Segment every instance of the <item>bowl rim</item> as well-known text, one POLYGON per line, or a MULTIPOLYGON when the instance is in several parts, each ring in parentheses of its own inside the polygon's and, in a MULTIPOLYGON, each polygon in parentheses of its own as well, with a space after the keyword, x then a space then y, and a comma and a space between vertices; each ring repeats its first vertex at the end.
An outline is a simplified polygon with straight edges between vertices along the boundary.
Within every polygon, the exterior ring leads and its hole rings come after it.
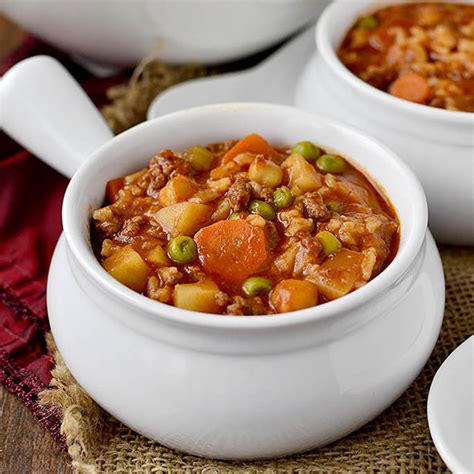
MULTIPOLYGON (((339 12, 347 7, 347 0, 334 0, 324 11, 317 22, 315 30, 315 39, 317 48, 322 57, 333 73, 339 77, 350 87, 359 93, 390 108, 405 112, 421 119, 433 119, 452 124, 473 124, 474 113, 462 111, 455 111, 447 110, 416 103, 393 96, 368 84, 353 73, 342 63, 336 53, 335 48, 331 45, 329 31, 336 26, 339 12)), ((364 2, 358 1, 358 10, 365 11, 371 7, 381 3, 377 0, 370 0, 364 2)), ((401 3, 400 1, 392 0, 385 5, 401 3)), ((414 3, 418 0, 403 0, 403 3, 414 3)), ((464 0, 457 0, 462 4, 464 0)))
MULTIPOLYGON (((421 249, 426 236, 428 215, 427 204, 423 189, 418 179, 411 170, 397 155, 384 145, 355 128, 288 106, 259 103, 229 103, 196 107, 175 112, 140 124, 118 135, 95 151, 84 163, 73 177, 66 191, 63 203, 62 214, 63 226, 67 245, 74 258, 89 279, 111 296, 148 315, 171 323, 194 327, 228 329, 245 329, 252 330, 294 326, 311 322, 342 317, 349 312, 371 301, 385 290, 398 282, 409 269, 421 249), (190 114, 195 114, 198 120, 200 113, 215 114, 217 118, 220 112, 239 109, 263 111, 270 114, 274 112, 295 114, 308 120, 325 124, 353 137, 358 140, 368 142, 372 146, 376 146, 397 172, 405 190, 409 189, 414 218, 407 240, 401 246, 392 262, 378 275, 362 287, 341 298, 317 306, 288 313, 252 316, 232 317, 186 310, 155 301, 130 289, 116 280, 104 270, 90 249, 90 245, 84 235, 84 228, 73 219, 76 201, 87 181, 89 169, 113 147, 133 140, 133 136, 140 130, 156 128, 165 122, 178 120, 190 114)), ((400 222, 403 232, 404 223, 400 222)))

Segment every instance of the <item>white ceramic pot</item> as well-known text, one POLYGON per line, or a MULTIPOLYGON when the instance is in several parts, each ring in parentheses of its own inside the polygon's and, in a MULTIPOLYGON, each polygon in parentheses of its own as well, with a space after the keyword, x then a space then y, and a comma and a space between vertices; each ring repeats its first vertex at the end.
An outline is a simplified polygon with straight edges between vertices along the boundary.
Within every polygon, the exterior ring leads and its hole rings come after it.
POLYGON ((310 61, 298 85, 296 102, 297 106, 348 123, 368 132, 395 150, 417 174, 425 190, 429 206, 429 226, 438 242, 462 245, 474 245, 474 113, 449 111, 412 103, 392 96, 362 81, 345 67, 337 57, 337 50, 346 33, 358 17, 392 3, 400 3, 400 0, 381 2, 361 0, 347 1, 337 0, 325 10, 318 23, 316 31, 317 52, 310 61))
POLYGON ((101 65, 128 66, 136 64, 145 57, 155 56, 169 63, 193 62, 209 64, 230 61, 257 52, 283 39, 319 15, 330 0, 128 0, 0 0, 0 9, 27 30, 59 48, 101 65))
POLYGON ((52 165, 70 176, 78 167, 67 189, 63 206, 64 234, 53 259, 48 286, 48 309, 53 334, 71 372, 97 402, 128 426, 166 445, 195 454, 224 459, 268 458, 305 450, 328 443, 356 429, 381 412, 401 394, 416 377, 431 352, 438 335, 444 307, 444 284, 440 261, 431 236, 426 237, 427 209, 423 191, 416 177, 398 157, 382 145, 355 130, 292 108, 267 104, 231 104, 189 109, 146 122, 110 140, 110 134, 99 114, 59 65, 46 57, 28 59, 8 71, 0 86, 0 104, 4 129, 52 165), (398 213, 401 224, 400 248, 394 260, 381 274, 360 289, 340 299, 313 308, 272 316, 232 317, 191 312, 153 301, 121 285, 102 268, 92 252, 89 240, 90 212, 103 203, 105 181, 141 167, 161 148, 182 149, 192 145, 237 138, 254 131, 262 134, 275 144, 287 144, 311 138, 329 150, 336 150, 360 165, 383 187, 398 213))

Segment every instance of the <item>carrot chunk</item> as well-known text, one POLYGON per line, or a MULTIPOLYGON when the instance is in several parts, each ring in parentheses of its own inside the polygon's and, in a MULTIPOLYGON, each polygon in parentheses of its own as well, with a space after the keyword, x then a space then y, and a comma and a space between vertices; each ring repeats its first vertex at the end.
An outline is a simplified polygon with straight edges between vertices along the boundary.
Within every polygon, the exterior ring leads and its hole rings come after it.
POLYGON ((288 279, 280 282, 274 289, 271 295, 271 302, 274 308, 278 313, 282 313, 294 311, 314 306, 318 304, 318 288, 312 283, 304 280, 288 279))
POLYGON ((247 153, 262 154, 268 157, 272 155, 275 151, 273 148, 264 138, 257 134, 252 134, 245 137, 237 143, 224 155, 223 159, 223 163, 227 163, 233 160, 237 156, 242 153, 247 153))
POLYGON ((410 73, 400 77, 392 83, 389 90, 390 94, 403 99, 418 103, 425 103, 429 96, 430 88, 427 80, 423 77, 415 73, 410 73))
POLYGON ((117 199, 119 190, 123 187, 124 183, 124 177, 120 177, 120 178, 113 179, 107 182, 106 187, 106 198, 109 203, 114 203, 117 199))
POLYGON ((252 274, 256 273, 267 259, 267 249, 266 238, 264 230, 251 224, 244 220, 224 220, 203 228, 195 235, 194 239, 197 245, 199 259, 205 271, 218 276, 228 282, 237 283, 242 281, 252 274))

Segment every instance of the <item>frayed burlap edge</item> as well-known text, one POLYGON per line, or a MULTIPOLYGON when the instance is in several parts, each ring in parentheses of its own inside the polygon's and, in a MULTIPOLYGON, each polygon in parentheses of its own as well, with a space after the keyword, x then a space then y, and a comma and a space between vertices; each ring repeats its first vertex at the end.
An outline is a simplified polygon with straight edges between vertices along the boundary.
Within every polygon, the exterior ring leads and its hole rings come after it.
POLYGON ((430 384, 437 369, 450 352, 474 333, 474 250, 445 248, 441 251, 446 277, 447 306, 440 337, 433 353, 421 374, 403 396, 382 414, 363 428, 336 443, 314 451, 284 459, 256 462, 235 463, 206 460, 174 451, 139 435, 126 427, 99 408, 82 389, 69 372, 51 337, 48 337, 48 346, 55 359, 56 365, 52 373, 51 388, 41 393, 40 398, 42 404, 54 404, 63 411, 63 420, 61 431, 65 436, 72 463, 77 472, 89 474, 101 472, 142 472, 233 473, 244 472, 249 473, 372 472, 444 473, 448 471, 435 449, 429 434, 426 416, 426 400, 430 384))
POLYGON ((93 460, 90 456, 89 446, 93 446, 95 442, 95 432, 105 433, 109 430, 108 415, 101 410, 76 381, 67 368, 61 355, 58 350, 51 334, 47 333, 46 339, 48 350, 53 357, 55 366, 51 373, 52 377, 50 384, 50 389, 44 391, 39 394, 39 402, 43 405, 53 405, 61 408, 63 417, 60 432, 65 436, 68 453, 72 460, 72 464, 80 473, 97 473, 93 460))
POLYGON ((149 106, 155 97, 166 88, 187 80, 213 74, 215 71, 201 66, 189 65, 178 65, 174 66, 165 64, 151 57, 143 60, 136 68, 128 82, 108 89, 107 96, 110 102, 102 108, 102 112, 109 125, 115 133, 119 133, 145 120, 149 106))

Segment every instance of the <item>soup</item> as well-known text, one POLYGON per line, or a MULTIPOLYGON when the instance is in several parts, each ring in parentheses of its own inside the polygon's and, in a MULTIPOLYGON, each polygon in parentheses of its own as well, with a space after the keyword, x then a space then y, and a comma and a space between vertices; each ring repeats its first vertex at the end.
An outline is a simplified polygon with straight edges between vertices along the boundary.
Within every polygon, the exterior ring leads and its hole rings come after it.
POLYGON ((399 224, 396 214, 388 200, 372 181, 343 157, 327 152, 310 141, 300 142, 291 147, 275 147, 256 133, 240 140, 203 146, 197 145, 184 151, 163 150, 153 157, 144 169, 107 182, 105 205, 93 213, 91 235, 94 251, 105 270, 128 287, 157 301, 190 310, 227 315, 262 315, 289 312, 314 306, 342 297, 366 284, 387 266, 397 252, 399 224))
POLYGON ((359 18, 346 35, 339 50, 339 57, 346 67, 364 81, 379 89, 402 99, 434 107, 455 111, 474 112, 474 4, 434 3, 407 3, 383 8, 370 15, 359 18))

